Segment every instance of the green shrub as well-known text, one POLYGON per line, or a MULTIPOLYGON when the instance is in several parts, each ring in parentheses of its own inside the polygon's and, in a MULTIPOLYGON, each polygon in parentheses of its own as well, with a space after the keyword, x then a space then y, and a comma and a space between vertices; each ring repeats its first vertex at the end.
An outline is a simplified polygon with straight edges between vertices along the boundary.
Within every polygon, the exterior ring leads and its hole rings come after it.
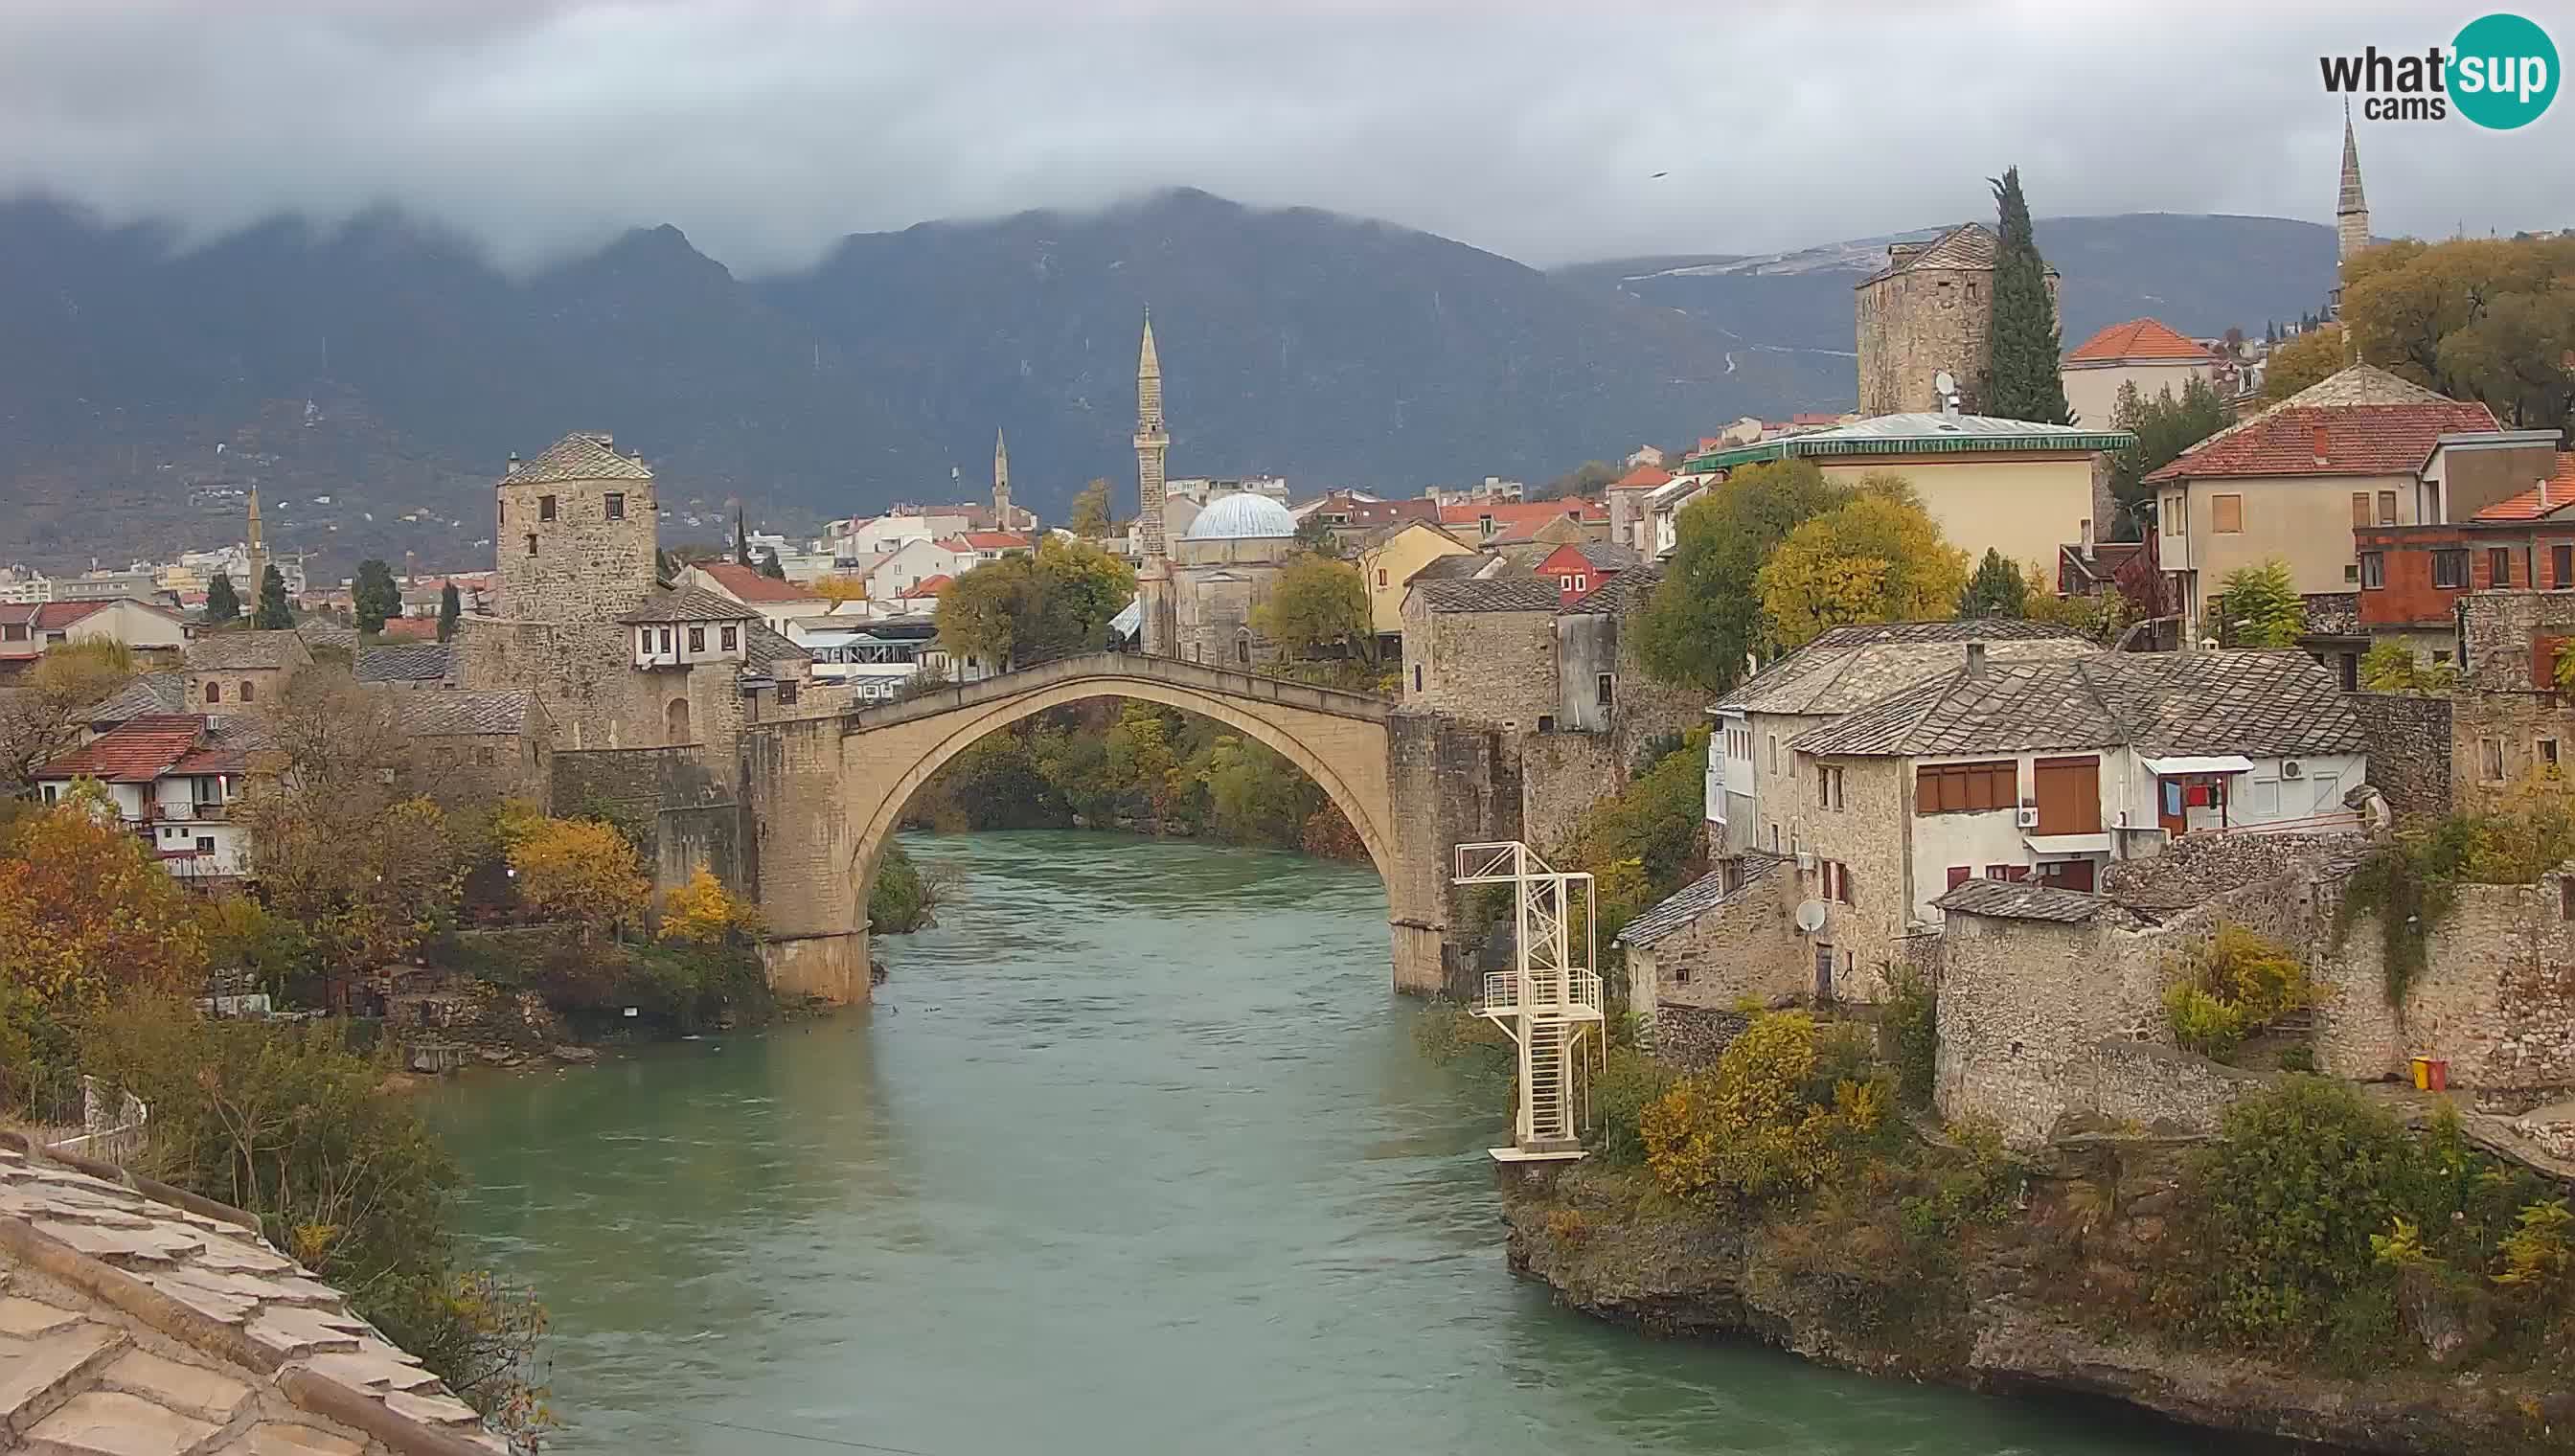
POLYGON ((2243 1011, 2198 986, 2182 981, 2167 988, 2164 999, 2166 1014, 2177 1043, 2185 1049, 2213 1059, 2223 1060, 2239 1046, 2247 1030, 2243 1011))
POLYGON ((1865 1051, 1845 1028, 1825 1029, 1804 1012, 1777 1012, 1758 1016, 1727 1048, 1711 1071, 1681 1077, 1639 1113, 1639 1137, 1658 1187, 1671 1196, 1703 1202, 1753 1202, 1806 1190, 1833 1175, 1847 1146, 1878 1134, 1887 1122, 1892 1086, 1869 1070, 1865 1051))
POLYGON ((1908 969, 1894 973, 1891 995, 1886 1005, 1884 1023, 1893 1045, 1898 1088, 1905 1103, 1916 1107, 1927 1106, 1933 1097, 1938 1040, 1936 992, 1925 978, 1908 969))
POLYGON ((901 843, 889 843, 881 854, 869 901, 869 929, 887 933, 908 933, 921 928, 929 912, 924 880, 917 864, 901 843))
POLYGON ((2493 1277, 2499 1285, 2538 1292, 2562 1289, 2575 1265, 2575 1216, 2564 1197, 2526 1204, 2518 1213, 2514 1230, 2503 1238, 2499 1251, 2503 1267, 2493 1277))
POLYGON ((1597 1125, 1595 1153, 1609 1163, 1629 1166, 1643 1161, 1645 1152, 1638 1125, 1645 1107, 1663 1095, 1677 1075, 1669 1068, 1631 1046, 1612 1046, 1607 1054, 1605 1069, 1593 1085, 1591 1103, 1597 1125))
POLYGON ((2317 994, 2302 962, 2294 954, 2241 925, 2222 923, 2208 942, 2181 959, 2179 980, 2166 991, 2165 1008, 2177 1042, 2185 1048, 2216 1059, 2228 1057, 2246 1037, 2292 1012, 2313 1004, 2317 994))
POLYGON ((1957 1147, 1926 1152, 1921 1159, 1922 1191, 1902 1197, 1898 1205, 1905 1230, 1916 1239, 1952 1240, 1969 1226, 2002 1223, 2015 1212, 2028 1179, 2028 1167, 2006 1149, 1998 1130, 1984 1123, 1962 1123, 1949 1129, 1957 1147))

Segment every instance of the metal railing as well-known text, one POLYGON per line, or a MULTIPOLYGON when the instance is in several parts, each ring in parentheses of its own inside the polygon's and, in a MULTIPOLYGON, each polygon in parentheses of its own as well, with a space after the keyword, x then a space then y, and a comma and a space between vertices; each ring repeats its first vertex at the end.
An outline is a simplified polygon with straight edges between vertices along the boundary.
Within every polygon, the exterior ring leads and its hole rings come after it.
POLYGON ((1496 1010, 1526 1009, 1600 1013, 1602 1005, 1602 982, 1598 975, 1589 971, 1531 971, 1528 977, 1529 999, 1524 1003, 1519 999, 1521 978, 1518 970, 1486 972, 1483 977, 1483 994, 1475 1009, 1480 1014, 1496 1010))
POLYGON ((149 1117, 149 1106, 129 1091, 120 1090, 111 1104, 107 1087, 94 1076, 83 1075, 80 1080, 82 1099, 82 1133, 46 1144, 52 1150, 75 1153, 103 1162, 121 1165, 140 1153, 149 1117))

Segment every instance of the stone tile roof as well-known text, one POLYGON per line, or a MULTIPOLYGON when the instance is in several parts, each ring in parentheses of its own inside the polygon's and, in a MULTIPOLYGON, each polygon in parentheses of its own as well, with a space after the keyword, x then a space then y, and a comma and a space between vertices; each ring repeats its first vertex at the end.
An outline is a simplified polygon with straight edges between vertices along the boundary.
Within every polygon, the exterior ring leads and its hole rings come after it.
POLYGON ((2142 318, 2106 326, 2067 354, 2065 363, 2074 365, 2131 362, 2178 363, 2214 363, 2216 357, 2203 346, 2154 319, 2142 318))
POLYGON ((207 730, 207 720, 201 715, 145 715, 124 722, 83 746, 45 762, 32 776, 39 779, 86 777, 108 782, 149 783, 168 772, 202 742, 207 730))
POLYGON ((1656 586, 1662 581, 1665 571, 1664 564, 1657 562, 1627 568, 1575 600, 1565 611, 1626 617, 1642 609, 1656 586))
POLYGON ((700 588, 682 587, 678 588, 658 588, 618 621, 625 625, 688 622, 755 622, 759 615, 750 608, 700 588))
POLYGON ((2012 619, 1977 619, 1840 627, 1828 630, 1796 652, 1774 663, 1715 706, 1720 712, 1832 715, 1852 712, 1881 698, 1960 665, 1963 643, 1985 641, 1990 661, 2087 655, 2099 649, 2067 628, 2012 619))
POLYGON ((401 695, 399 718, 404 729, 417 736, 517 734, 526 730, 534 694, 526 690, 468 690, 456 689, 401 695))
POLYGON ((123 1456, 447 1456, 507 1450, 431 1373, 351 1310, 345 1295, 270 1247, 248 1215, 93 1162, 42 1155, 17 1134, 0 1134, 0 1449, 123 1456))
POLYGON ((2109 901, 2102 896, 2025 881, 2003 881, 1971 877, 1931 902, 1946 913, 1968 913, 2000 918, 2077 923, 2093 918, 2109 901))
POLYGON ((361 636, 355 627, 336 624, 326 619, 316 618, 300 624, 294 630, 305 641, 309 649, 337 648, 354 654, 361 645, 361 636))
POLYGON ((2242 422, 2219 431, 2145 478, 2148 482, 2216 477, 2410 473, 2422 468, 2442 434, 2496 430, 2498 426, 2486 405, 2456 401, 2365 363, 2351 366, 2242 422))
POLYGON ((1993 232, 1980 223, 1969 223, 1954 227, 1907 256, 1895 257, 1891 252, 1888 266, 1870 276, 1861 286, 1906 272, 1923 269, 1993 270, 2000 241, 1993 232))
POLYGON ((1528 576, 1508 576, 1485 579, 1442 580, 1414 577, 1411 588, 1422 595, 1427 611, 1438 613, 1541 612, 1552 615, 1560 606, 1561 594, 1553 583, 1528 576))
POLYGON ((364 646, 356 653, 353 670, 356 680, 362 683, 413 683, 446 681, 456 669, 452 644, 426 643, 364 646))
POLYGON ((1560 550, 1570 550, 1593 569, 1620 570, 1636 567, 1644 558, 1632 548, 1618 543, 1597 542, 1585 539, 1561 544, 1560 550))
POLYGON ((1713 869, 1627 923, 1616 936, 1617 943, 1649 946, 1691 923, 1705 913, 1738 898, 1765 879, 1784 861, 1778 857, 1751 850, 1740 856, 1744 876, 1731 892, 1723 887, 1721 871, 1713 869))
POLYGON ((2544 519, 2575 505, 2575 454, 2559 453, 2555 458, 2555 469, 2545 482, 2526 492, 2496 503, 2475 513, 2473 520, 2480 522, 2514 522, 2544 519))
POLYGON ((73 715, 75 721, 92 724, 122 723, 142 716, 181 713, 185 706, 185 676, 177 672, 159 672, 140 675, 109 697, 73 715))
POLYGON ((515 483, 542 483, 628 480, 650 482, 655 477, 641 461, 616 453, 611 435, 578 432, 569 435, 532 459, 519 463, 505 478, 515 483))
POLYGON ((1488 554, 1470 553, 1450 554, 1431 559, 1407 579, 1407 585, 1433 581, 1470 579, 1496 562, 1496 558, 1488 554))
POLYGON ((811 662, 811 654, 788 638, 756 621, 748 627, 745 642, 748 664, 751 670, 764 673, 786 665, 811 662))
POLYGON ((2096 653, 2082 658, 1986 663, 1973 673, 1962 665, 1797 737, 1790 746, 1809 753, 1860 756, 1909 756, 2128 746, 2156 756, 2185 754, 2304 755, 2366 751, 2366 735, 2345 704, 2335 676, 2298 651, 2228 651, 2167 654, 2096 653))
POLYGON ((293 630, 260 631, 222 632, 202 637, 189 644, 182 659, 186 670, 192 672, 250 671, 294 668, 312 663, 309 643, 293 630))

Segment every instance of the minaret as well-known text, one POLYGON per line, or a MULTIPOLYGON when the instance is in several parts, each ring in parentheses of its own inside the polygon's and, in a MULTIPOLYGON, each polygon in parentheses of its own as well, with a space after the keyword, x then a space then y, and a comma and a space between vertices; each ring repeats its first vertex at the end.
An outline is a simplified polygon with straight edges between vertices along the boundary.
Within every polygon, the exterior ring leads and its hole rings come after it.
MULTIPOLYGON (((2342 318, 2342 295, 2349 261, 2368 247, 2370 238, 2369 215, 2358 161, 2355 135, 2347 101, 2336 216, 2337 246, 2337 279, 2329 303, 2329 315, 2338 323, 2342 318)), ((2343 351, 2346 364, 2359 362, 2352 329, 2344 328, 2343 351)))
POLYGON ((257 485, 254 480, 248 487, 248 509, 246 551, 250 579, 242 596, 246 616, 256 605, 265 574, 267 561, 257 485))
POLYGON ((1139 527, 1143 557, 1138 574, 1141 645, 1148 655, 1171 656, 1177 654, 1171 572, 1164 529, 1164 509, 1166 501, 1166 457, 1169 441, 1164 419, 1161 371, 1148 307, 1145 313, 1138 378, 1139 419, 1134 441, 1138 459, 1140 498, 1139 527))
POLYGON ((1006 437, 1002 430, 998 429, 994 462, 993 507, 994 519, 993 530, 1004 532, 1013 530, 1013 518, 1006 437))

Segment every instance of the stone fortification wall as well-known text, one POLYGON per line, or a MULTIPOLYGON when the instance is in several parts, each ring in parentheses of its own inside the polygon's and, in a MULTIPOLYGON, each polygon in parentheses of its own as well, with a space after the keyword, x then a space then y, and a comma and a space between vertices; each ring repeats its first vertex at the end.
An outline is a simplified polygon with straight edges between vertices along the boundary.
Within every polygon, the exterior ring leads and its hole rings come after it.
POLYGON ((1471 952, 1467 892, 1451 885, 1456 843, 1524 838, 1520 821, 1521 779, 1516 744, 1500 729, 1409 711, 1391 716, 1386 723, 1391 819, 1398 835, 1389 905, 1440 906, 1436 918, 1398 918, 1393 922, 1397 988, 1472 997, 1480 991, 1471 952))
POLYGON ((1439 713, 1485 725, 1513 724, 1522 731, 1535 730, 1538 717, 1556 714, 1558 688, 1553 611, 1428 612, 1417 591, 1408 595, 1403 609, 1405 674, 1401 704, 1408 710, 1439 713))
POLYGON ((2449 812, 2452 805, 2453 741, 2453 705, 2449 699, 2359 693, 2344 700, 2367 735, 2368 782, 2385 796, 2391 808, 2400 815, 2436 815, 2449 812))
POLYGON ((1593 732, 1552 731, 1526 734, 1518 740, 1521 774, 1520 835, 1542 854, 1552 855, 1570 844, 1582 814, 1595 803, 1622 790, 1628 778, 1613 735, 1593 732))
POLYGON ((1933 384, 1938 371, 1949 370, 1959 383, 1962 413, 1981 413, 1990 393, 1991 270, 1917 268, 1866 285, 1855 292, 1859 411, 1862 416, 1938 411, 1933 384))
POLYGON ((2387 1001, 2382 939, 2374 911, 2357 915, 2337 944, 2331 930, 2333 899, 2321 909, 2319 941, 2328 949, 2318 970, 2333 992, 2318 1011, 2316 1040, 2319 1069, 2360 1080, 2403 1076, 2415 1054, 2446 1058, 2453 1087, 2525 1091, 2575 1087, 2575 918, 2569 918, 2568 875, 2552 874, 2531 885, 2460 885, 2452 909, 2438 920, 2427 949, 2426 967, 2410 982, 2401 1012, 2387 1001))
POLYGON ((2206 1135, 2217 1130, 2227 1109, 2239 1098, 2262 1085, 2264 1078, 2170 1046, 2124 1038, 2111 1038, 2091 1048, 2089 1101, 2068 1107, 2076 1115, 2087 1113, 2106 1123, 2160 1133, 2206 1135))
POLYGON ((561 625, 467 617, 460 622, 456 644, 461 686, 470 689, 527 689, 542 702, 558 749, 626 748, 703 743, 710 763, 729 765, 748 713, 731 662, 689 669, 644 671, 633 668, 629 630, 611 621, 561 625), (671 713, 674 700, 688 704, 684 723, 671 713))

